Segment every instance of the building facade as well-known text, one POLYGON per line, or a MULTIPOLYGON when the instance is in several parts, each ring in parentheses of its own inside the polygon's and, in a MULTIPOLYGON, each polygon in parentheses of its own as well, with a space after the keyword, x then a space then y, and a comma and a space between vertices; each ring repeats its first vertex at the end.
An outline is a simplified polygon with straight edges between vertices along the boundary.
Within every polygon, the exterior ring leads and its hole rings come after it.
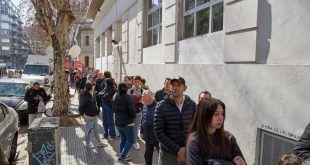
POLYGON ((92 26, 94 30, 94 51, 95 68, 111 71, 118 82, 124 75, 140 75, 145 78, 151 90, 155 91, 162 88, 165 77, 183 76, 187 82, 187 89, 186 94, 196 100, 200 91, 207 90, 211 92, 213 97, 220 99, 226 104, 226 129, 235 135, 248 164, 275 164, 282 154, 290 152, 293 145, 309 122, 308 101, 310 97, 310 92, 308 88, 310 84, 310 59, 308 45, 310 38, 308 31, 310 27, 310 1, 304 0, 292 1, 286 0, 147 0, 92 0, 87 11, 87 17, 95 20, 92 26), (112 40, 118 41, 118 44, 113 44, 112 40))
POLYGON ((0 39, 1 37, 0 48, 1 52, 0 53, 0 63, 6 63, 7 68, 15 68, 19 69, 23 68, 24 63, 25 64, 27 56, 30 51, 30 48, 25 35, 23 32, 22 25, 17 7, 9 0, 0 0, 0 39))
POLYGON ((94 67, 94 47, 93 30, 91 27, 92 22, 82 21, 79 25, 78 29, 77 38, 76 36, 78 44, 81 49, 81 52, 77 60, 82 62, 85 66, 85 67, 92 68, 94 67))

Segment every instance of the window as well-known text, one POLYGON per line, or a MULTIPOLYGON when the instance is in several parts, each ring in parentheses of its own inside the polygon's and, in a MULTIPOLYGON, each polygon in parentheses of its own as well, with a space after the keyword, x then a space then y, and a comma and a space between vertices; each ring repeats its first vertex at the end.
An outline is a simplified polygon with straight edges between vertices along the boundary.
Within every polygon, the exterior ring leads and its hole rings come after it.
POLYGON ((10 29, 9 23, 7 23, 1 22, 1 29, 10 29))
POLYGON ((161 42, 161 33, 162 11, 162 0, 148 0, 148 10, 147 25, 148 41, 148 45, 150 46, 154 45, 162 43, 161 42))
POLYGON ((2 42, 10 42, 10 39, 8 38, 2 38, 2 42))
POLYGON ((7 15, 1 15, 1 21, 10 21, 9 16, 7 15))
POLYGON ((10 50, 10 47, 6 46, 2 46, 2 50, 10 50))
POLYGON ((89 67, 89 56, 85 56, 85 67, 89 67))
POLYGON ((85 46, 89 46, 89 36, 85 36, 85 46))
POLYGON ((187 38, 214 32, 223 30, 223 0, 185 0, 184 24, 184 38, 187 38))
POLYGON ((292 151, 295 144, 295 140, 272 133, 264 130, 259 130, 262 132, 258 135, 260 139, 259 154, 259 165, 273 164, 277 164, 277 162, 281 157, 283 155, 292 151))

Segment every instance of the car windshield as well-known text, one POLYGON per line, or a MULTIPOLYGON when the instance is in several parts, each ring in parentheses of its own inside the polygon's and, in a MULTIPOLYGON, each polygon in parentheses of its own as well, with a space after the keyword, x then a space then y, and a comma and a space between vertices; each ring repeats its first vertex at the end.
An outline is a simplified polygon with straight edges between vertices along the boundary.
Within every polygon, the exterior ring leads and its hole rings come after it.
POLYGON ((18 83, 0 83, 0 96, 14 96, 21 97, 25 96, 25 95, 27 88, 28 84, 18 83))
POLYGON ((25 65, 24 72, 22 73, 27 74, 31 74, 40 75, 44 75, 44 76, 48 74, 48 66, 46 65, 25 65))

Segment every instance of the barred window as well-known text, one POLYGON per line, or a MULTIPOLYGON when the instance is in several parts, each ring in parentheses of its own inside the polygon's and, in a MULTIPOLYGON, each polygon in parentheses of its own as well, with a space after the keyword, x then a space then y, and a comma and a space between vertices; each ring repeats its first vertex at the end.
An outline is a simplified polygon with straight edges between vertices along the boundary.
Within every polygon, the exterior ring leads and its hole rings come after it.
POLYGON ((187 38, 214 32, 223 30, 223 0, 185 0, 184 23, 184 38, 187 38))
POLYGON ((148 9, 147 14, 148 12, 147 23, 147 27, 148 41, 148 45, 150 46, 158 44, 162 43, 161 42, 161 34, 162 28, 161 30, 162 20, 162 0, 148 0, 148 9))

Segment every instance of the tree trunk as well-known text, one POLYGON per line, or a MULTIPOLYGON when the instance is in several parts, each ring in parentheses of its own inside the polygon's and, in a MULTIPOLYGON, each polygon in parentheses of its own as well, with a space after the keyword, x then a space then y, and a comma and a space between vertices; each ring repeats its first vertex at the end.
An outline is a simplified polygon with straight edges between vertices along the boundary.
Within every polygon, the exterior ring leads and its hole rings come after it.
POLYGON ((52 43, 54 50, 54 61, 55 65, 54 70, 54 90, 53 88, 54 96, 54 104, 53 108, 54 112, 53 116, 55 116, 60 117, 60 121, 61 125, 66 125, 71 124, 68 111, 69 96, 68 89, 68 84, 66 80, 64 68, 64 57, 65 53, 63 45, 61 45, 59 41, 64 38, 57 38, 55 34, 53 34, 52 37, 52 43))

